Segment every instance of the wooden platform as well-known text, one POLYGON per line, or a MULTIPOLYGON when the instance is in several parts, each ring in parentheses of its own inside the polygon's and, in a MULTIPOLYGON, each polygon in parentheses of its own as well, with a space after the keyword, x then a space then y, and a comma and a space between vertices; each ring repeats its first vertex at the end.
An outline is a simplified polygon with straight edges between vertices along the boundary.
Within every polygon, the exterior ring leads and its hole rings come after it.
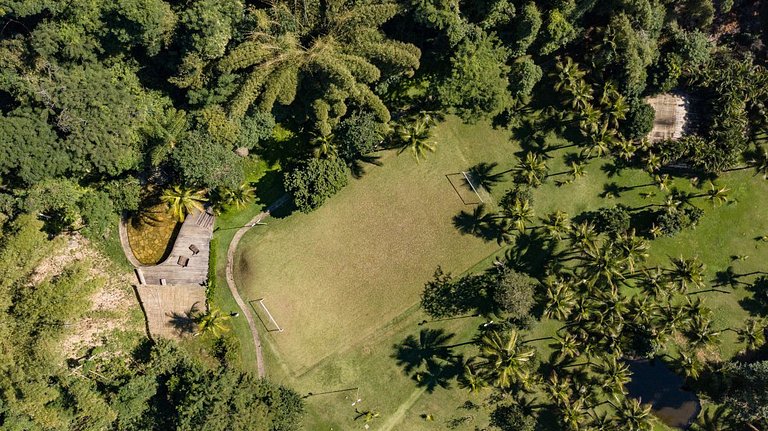
POLYGON ((140 285, 136 287, 144 313, 146 317, 148 330, 152 337, 171 338, 177 338, 195 333, 196 329, 193 317, 196 313, 205 311, 205 287, 200 285, 174 285, 158 286, 140 285))
POLYGON ((196 212, 187 216, 179 231, 171 253, 166 260, 156 266, 144 266, 137 268, 137 273, 141 273, 139 284, 143 284, 155 286, 164 285, 193 285, 202 286, 207 282, 210 247, 210 242, 213 232, 213 216, 205 212, 196 212))
POLYGON ((688 101, 683 96, 666 93, 647 98, 647 103, 652 106, 655 112, 653 127, 648 136, 649 142, 658 142, 677 139, 682 136, 688 120, 688 101))

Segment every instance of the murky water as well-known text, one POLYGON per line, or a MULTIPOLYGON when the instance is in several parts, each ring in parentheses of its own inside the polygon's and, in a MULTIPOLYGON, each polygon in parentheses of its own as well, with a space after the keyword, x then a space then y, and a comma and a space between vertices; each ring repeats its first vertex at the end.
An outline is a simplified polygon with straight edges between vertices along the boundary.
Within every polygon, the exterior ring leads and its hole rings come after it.
POLYGON ((701 407, 698 397, 693 393, 682 389, 684 379, 673 372, 661 360, 635 360, 627 362, 632 372, 632 381, 625 386, 631 397, 640 399, 642 403, 652 404, 653 413, 662 421, 669 426, 687 429, 696 418, 700 411, 701 407))

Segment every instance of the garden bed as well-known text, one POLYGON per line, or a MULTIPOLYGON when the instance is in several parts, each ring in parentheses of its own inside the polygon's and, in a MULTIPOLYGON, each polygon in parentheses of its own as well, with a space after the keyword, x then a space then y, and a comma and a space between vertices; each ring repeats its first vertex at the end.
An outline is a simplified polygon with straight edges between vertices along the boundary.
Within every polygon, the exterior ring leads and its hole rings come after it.
POLYGON ((165 205, 160 204, 144 209, 128 220, 127 229, 129 244, 134 255, 139 262, 145 265, 153 265, 162 262, 170 252, 181 224, 168 213, 165 205))

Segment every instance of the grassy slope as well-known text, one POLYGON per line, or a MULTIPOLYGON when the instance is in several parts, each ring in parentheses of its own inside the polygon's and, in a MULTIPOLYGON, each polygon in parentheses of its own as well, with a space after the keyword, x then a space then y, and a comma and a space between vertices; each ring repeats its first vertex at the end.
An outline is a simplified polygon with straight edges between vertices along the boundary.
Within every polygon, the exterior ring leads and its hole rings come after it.
MULTIPOLYGON (((357 181, 315 213, 271 220, 265 229, 252 231, 242 243, 241 257, 248 259, 248 271, 240 286, 246 297, 266 297, 274 315, 287 330, 283 333, 263 333, 270 377, 307 394, 355 387, 352 391, 310 396, 307 429, 351 429, 363 425, 354 421, 355 408, 350 405, 358 394, 364 400, 361 408, 381 411, 373 429, 444 429, 449 418, 469 417, 462 429, 471 429, 484 419, 478 411, 456 409, 472 395, 440 388, 426 396, 401 370, 391 356, 394 345, 410 334, 417 334, 423 315, 415 306, 422 282, 430 277, 436 261, 458 273, 467 268, 482 269, 490 264, 495 245, 455 235, 449 217, 462 209, 454 192, 442 190, 446 184, 435 179, 443 174, 462 170, 479 161, 498 162, 500 171, 512 166, 514 149, 503 132, 497 132, 484 125, 466 126, 451 119, 437 128, 438 152, 418 166, 407 155, 386 158, 384 168, 375 168, 361 181, 357 181), (361 260, 360 255, 374 260, 376 267, 345 266, 361 260), (326 312, 330 306, 352 307, 340 314, 326 312), (422 418, 426 413, 435 417, 433 423, 422 418), (365 271, 367 277, 353 278, 358 271, 365 271), (427 246, 412 243, 412 235, 427 246), (400 240, 414 248, 400 248, 400 240), (415 248, 422 252, 402 254, 415 248), (328 292, 340 288, 345 294, 328 292), (348 333, 351 324, 355 333, 348 333)), ((768 184, 753 178, 745 171, 726 175, 720 182, 729 186, 738 204, 714 209, 702 199, 696 203, 708 212, 698 227, 677 236, 653 241, 651 262, 661 262, 671 255, 698 255, 707 265, 710 277, 730 264, 729 255, 747 255, 751 258, 734 264, 739 273, 765 269, 768 246, 752 239, 768 232, 768 221, 760 210, 761 197, 766 195, 768 184)), ((600 197, 605 182, 634 186, 650 182, 642 171, 627 171, 611 179, 601 168, 603 160, 589 165, 587 177, 559 189, 551 181, 537 191, 535 205, 538 216, 559 208, 571 214, 620 202, 635 207, 663 200, 661 196, 647 200, 640 197, 640 191, 653 191, 653 187, 637 188, 617 198, 600 197)), ((703 294, 709 306, 714 309, 718 327, 736 327, 749 315, 738 303, 750 295, 742 288, 730 294, 703 294)), ((479 322, 464 320, 429 324, 456 333, 456 342, 469 338, 479 322)), ((239 226, 259 211, 255 207, 233 216, 219 218, 217 226, 239 226)), ((235 322, 235 330, 243 341, 245 362, 253 358, 244 321, 235 322)), ((557 322, 545 321, 536 326, 528 338, 550 335, 557 322)), ((739 350, 732 333, 726 331, 724 353, 727 357, 739 350)), ((234 230, 219 232, 219 254, 223 255, 234 230)), ((563 169, 562 155, 568 150, 552 153, 551 173, 563 169)), ((215 298, 222 304, 233 304, 223 283, 215 298)), ((538 343, 543 358, 549 352, 545 341, 538 343)), ((507 186, 499 185, 492 192, 497 199, 507 186)), ((687 180, 679 180, 676 186, 691 188, 687 180)), ((219 263, 219 279, 223 282, 223 258, 219 263)))

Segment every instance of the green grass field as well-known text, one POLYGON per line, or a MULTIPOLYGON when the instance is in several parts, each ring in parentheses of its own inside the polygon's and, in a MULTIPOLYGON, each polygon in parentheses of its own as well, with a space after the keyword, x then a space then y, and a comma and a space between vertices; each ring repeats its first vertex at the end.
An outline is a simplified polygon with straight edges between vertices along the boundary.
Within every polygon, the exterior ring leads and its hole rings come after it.
MULTIPOLYGON (((307 396, 306 430, 363 429, 354 409, 379 411, 382 416, 371 423, 372 430, 445 430, 450 420, 458 423, 457 430, 471 430, 487 421, 481 409, 461 408, 467 400, 479 404, 483 398, 454 388, 438 388, 430 394, 405 375, 392 356, 395 345, 424 328, 441 329, 454 335, 452 343, 468 341, 482 322, 478 317, 418 325, 425 317, 418 307, 419 293, 438 265, 455 274, 486 269, 497 255, 504 255, 498 244, 459 234, 451 220, 460 211, 474 208, 463 203, 444 175, 459 172, 481 162, 498 162, 496 173, 514 167, 519 146, 510 140, 508 132, 492 130, 487 124, 464 125, 452 117, 436 128, 437 152, 419 164, 408 154, 382 153, 383 167, 371 166, 362 180, 355 180, 316 212, 269 219, 266 225, 251 230, 241 243, 236 259, 236 280, 245 300, 262 298, 285 332, 269 332, 266 314, 255 308, 267 325, 261 328, 269 378, 292 387, 307 396), (363 403, 351 405, 359 396, 363 403)), ((768 219, 760 207, 768 191, 768 183, 752 176, 748 170, 726 174, 719 182, 729 187, 735 203, 716 208, 700 198, 693 201, 707 213, 696 229, 651 242, 650 264, 663 263, 671 255, 699 256, 706 265, 710 279, 730 264, 741 274, 767 269, 768 245, 753 238, 768 234, 768 219), (749 256, 746 260, 731 262, 730 255, 749 256)), ((646 200, 639 193, 654 190, 646 173, 628 169, 611 178, 604 168, 606 160, 596 160, 587 167, 588 175, 572 184, 556 188, 552 179, 536 191, 534 206, 539 217, 558 209, 575 216, 581 212, 619 203, 634 207, 662 202, 664 193, 646 200), (604 185, 614 182, 620 187, 636 187, 612 198, 603 196, 604 185)), ((753 295, 741 286, 729 293, 701 293, 707 305, 714 310, 717 328, 738 328, 750 314, 743 307, 753 295)), ((235 227, 242 225, 261 209, 259 205, 218 219, 219 256, 224 256, 235 227)), ((244 320, 233 319, 235 332, 242 342, 245 365, 252 368, 254 355, 244 320)), ((219 259, 216 300, 224 308, 234 306, 223 279, 224 261, 219 259)), ((732 330, 723 334, 722 356, 730 357, 741 349, 732 330)), ((526 336, 536 338, 551 335, 558 322, 541 321, 526 336)), ((563 156, 569 149, 552 152, 551 173, 564 170, 563 156)), ((511 184, 508 174, 505 182, 493 187, 492 194, 497 200, 511 184)), ((546 340, 535 343, 543 358, 550 352, 546 340)), ((696 191, 687 179, 678 179, 674 186, 696 191)), ((472 346, 463 346, 455 352, 471 354, 472 346)), ((551 143, 567 143, 550 136, 551 143)), ((753 309, 755 315, 765 311, 753 309)))

